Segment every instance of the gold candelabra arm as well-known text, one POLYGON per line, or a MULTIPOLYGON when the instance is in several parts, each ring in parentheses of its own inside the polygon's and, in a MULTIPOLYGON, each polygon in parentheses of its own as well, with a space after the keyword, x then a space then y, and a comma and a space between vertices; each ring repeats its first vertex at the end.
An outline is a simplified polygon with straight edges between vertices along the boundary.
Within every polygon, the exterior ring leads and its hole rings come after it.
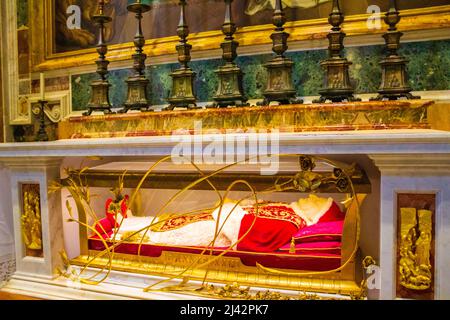
POLYGON ((224 23, 222 27, 222 31, 225 36, 225 38, 221 45, 223 53, 222 56, 226 64, 215 71, 219 79, 219 84, 216 95, 213 98, 215 102, 211 105, 207 106, 207 108, 214 108, 237 107, 248 106, 247 99, 244 94, 243 81, 243 74, 240 68, 235 63, 237 56, 237 49, 239 45, 239 42, 235 40, 234 35, 237 30, 237 28, 233 20, 231 7, 233 0, 225 0, 225 16, 224 23))
POLYGON ((237 28, 233 20, 231 9, 231 5, 234 0, 225 0, 226 9, 225 12, 225 18, 224 23, 222 27, 222 30, 225 36, 225 40, 221 45, 223 52, 223 58, 227 64, 231 64, 237 57, 237 50, 239 43, 234 39, 234 35, 237 29, 237 28))
POLYGON ((183 69, 188 69, 188 64, 191 60, 190 50, 192 49, 192 46, 189 44, 187 39, 189 35, 189 28, 186 19, 186 4, 187 4, 186 0, 180 0, 180 19, 179 24, 177 28, 177 33, 180 39, 179 45, 177 45, 178 59, 183 69))
POLYGON ((331 12, 329 16, 329 22, 332 26, 331 32, 328 34, 329 46, 329 50, 330 58, 340 58, 342 55, 342 51, 344 48, 343 41, 346 35, 342 30, 341 26, 344 21, 344 16, 340 8, 339 0, 333 0, 333 7, 331 12))
POLYGON ((403 34, 402 32, 398 31, 397 26, 401 19, 400 13, 398 9, 396 0, 390 0, 389 4, 389 8, 385 15, 384 21, 389 27, 387 32, 383 35, 386 45, 386 57, 381 61, 382 71, 382 76, 380 88, 378 91, 380 95, 370 100, 396 100, 401 98, 414 99, 419 99, 420 97, 411 94, 412 89, 408 84, 407 63, 409 61, 397 53, 400 48, 400 41, 403 34))
POLYGON ((346 35, 342 30, 341 26, 344 21, 344 15, 340 9, 339 0, 334 0, 332 10, 329 16, 329 22, 332 26, 331 30, 327 36, 329 43, 328 52, 329 50, 329 58, 326 60, 321 62, 322 67, 325 69, 325 88, 319 91, 320 95, 320 99, 312 101, 315 103, 324 103, 328 101, 334 102, 353 101, 361 101, 361 99, 354 97, 354 87, 351 81, 349 71, 349 67, 352 63, 343 57, 344 41, 346 35))
POLYGON ((92 89, 90 101, 88 105, 88 111, 82 114, 89 117, 93 112, 98 111, 108 114, 112 113, 111 109, 112 107, 109 97, 109 90, 111 86, 107 80, 109 62, 106 57, 108 49, 105 39, 105 25, 113 20, 104 13, 105 1, 100 0, 98 6, 98 13, 92 17, 93 20, 98 27, 98 40, 97 51, 99 55, 98 59, 96 60, 97 68, 97 73, 101 78, 91 82, 91 89, 92 89))
POLYGON ((169 106, 163 110, 172 110, 177 107, 191 109, 196 109, 198 108, 196 104, 197 100, 195 93, 195 89, 194 85, 196 73, 189 68, 189 63, 191 60, 191 53, 192 45, 188 44, 189 28, 186 19, 186 10, 187 0, 180 0, 179 4, 180 8, 180 20, 177 29, 177 33, 180 39, 180 41, 176 48, 178 55, 178 60, 181 66, 180 68, 172 72, 170 76, 172 77, 172 87, 171 96, 168 98, 169 106))
POLYGON ((149 81, 145 75, 145 70, 146 66, 145 63, 147 56, 144 52, 143 48, 145 44, 145 39, 142 28, 143 13, 147 12, 151 10, 151 6, 138 0, 128 4, 127 8, 129 12, 135 13, 135 17, 137 22, 137 30, 134 38, 135 52, 132 56, 134 62, 133 67, 135 73, 126 80, 127 88, 127 98, 124 104, 124 108, 119 113, 126 113, 130 110, 153 111, 151 108, 151 103, 148 97, 148 89, 149 81))

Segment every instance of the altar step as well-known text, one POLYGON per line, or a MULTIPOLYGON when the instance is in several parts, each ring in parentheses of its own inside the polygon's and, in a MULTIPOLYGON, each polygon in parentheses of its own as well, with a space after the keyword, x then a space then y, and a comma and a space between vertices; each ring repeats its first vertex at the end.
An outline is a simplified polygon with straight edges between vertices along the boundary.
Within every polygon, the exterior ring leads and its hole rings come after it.
MULTIPOLYGON (((51 279, 43 278, 39 278, 35 275, 19 273, 14 274, 10 280, 0 290, 0 295, 15 296, 24 296, 34 300, 218 300, 227 299, 219 296, 206 296, 182 291, 176 292, 161 291, 145 292, 145 288, 163 279, 161 277, 117 271, 112 270, 107 280, 97 285, 88 285, 62 277, 51 279)), ((303 297, 303 300, 314 300, 318 299, 331 300, 348 300, 350 297, 336 294, 320 294, 305 292, 298 292, 282 290, 276 290, 282 296, 288 296, 293 299, 303 297)), ((98 273, 99 269, 93 268, 87 268, 82 278, 88 278, 94 274, 98 273)), ((171 286, 179 284, 180 280, 171 280, 164 285, 171 286)), ((200 282, 193 281, 192 286, 200 286, 200 282)), ((260 288, 255 289, 265 293, 268 289, 260 288)), ((71 266, 75 271, 79 271, 81 267, 71 266)), ((103 275, 101 272, 99 278, 103 275)))
POLYGON ((5 292, 0 291, 0 300, 6 300, 10 301, 19 300, 25 301, 23 300, 43 300, 41 299, 40 299, 28 296, 16 294, 13 294, 5 292))

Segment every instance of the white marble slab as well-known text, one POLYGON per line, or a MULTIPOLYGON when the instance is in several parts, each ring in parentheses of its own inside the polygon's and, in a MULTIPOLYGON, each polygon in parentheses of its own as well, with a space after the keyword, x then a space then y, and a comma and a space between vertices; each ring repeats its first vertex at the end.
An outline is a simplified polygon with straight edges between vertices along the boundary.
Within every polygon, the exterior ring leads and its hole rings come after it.
MULTIPOLYGON (((418 129, 416 130, 393 130, 338 132, 297 133, 279 133, 279 139, 280 153, 331 154, 369 154, 392 153, 396 154, 407 153, 450 153, 450 132, 432 130, 418 129)), ((115 138, 64 140, 49 142, 17 143, 10 143, 0 144, 0 158, 19 157, 23 158, 36 157, 67 157, 90 156, 157 156, 170 155, 174 146, 181 142, 188 143, 202 143, 206 146, 211 139, 217 138, 217 135, 205 135, 201 136, 170 136, 115 138)), ((237 141, 246 141, 250 138, 264 139, 267 134, 250 135, 246 134, 231 134, 227 137, 237 141)), ((239 152, 246 152, 243 147, 239 152)))

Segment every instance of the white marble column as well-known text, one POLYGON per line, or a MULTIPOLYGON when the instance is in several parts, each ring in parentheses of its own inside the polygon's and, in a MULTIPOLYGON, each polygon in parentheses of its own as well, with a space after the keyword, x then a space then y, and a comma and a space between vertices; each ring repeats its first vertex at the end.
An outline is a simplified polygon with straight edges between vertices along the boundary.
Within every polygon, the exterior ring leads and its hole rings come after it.
POLYGON ((434 285, 435 299, 450 299, 450 267, 450 154, 422 154, 400 155, 388 154, 384 155, 374 155, 370 156, 381 173, 380 245, 380 262, 381 282, 380 299, 396 299, 397 251, 397 193, 436 194, 435 229, 435 254, 434 285))
POLYGON ((14 255, 15 251, 14 248, 13 225, 13 219, 11 213, 11 194, 8 182, 9 180, 8 170, 0 164, 0 183, 1 181, 0 190, 0 286, 9 278, 15 267, 14 255))
POLYGON ((63 231, 63 226, 61 210, 61 197, 60 192, 49 195, 48 190, 49 183, 60 178, 60 170, 61 158, 54 158, 12 158, 8 159, 0 159, 8 169, 10 177, 9 186, 11 191, 12 211, 14 226, 15 253, 16 259, 16 271, 14 276, 30 276, 47 279, 53 279, 56 274, 56 267, 61 265, 60 251, 64 249, 63 231), (21 184, 39 184, 40 192, 42 234, 43 258, 26 256, 24 244, 21 231, 22 199, 21 184))

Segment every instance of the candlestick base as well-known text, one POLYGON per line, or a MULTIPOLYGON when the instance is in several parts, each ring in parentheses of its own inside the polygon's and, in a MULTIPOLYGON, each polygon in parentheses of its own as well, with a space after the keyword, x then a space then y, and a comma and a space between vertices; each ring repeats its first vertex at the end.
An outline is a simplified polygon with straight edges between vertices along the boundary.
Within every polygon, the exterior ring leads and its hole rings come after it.
POLYGON ((383 35, 386 45, 387 56, 380 62, 382 69, 382 78, 378 97, 370 99, 373 101, 392 100, 397 100, 402 98, 411 99, 420 99, 420 97, 411 94, 412 89, 408 84, 407 65, 409 61, 397 53, 400 48, 400 41, 403 33, 397 30, 397 25, 401 19, 400 13, 397 9, 396 2, 392 0, 389 4, 390 6, 385 16, 384 21, 389 27, 387 32, 383 35))
POLYGON ((149 81, 146 77, 142 75, 136 76, 131 76, 126 82, 128 86, 128 96, 123 109, 118 112, 121 113, 126 113, 131 110, 139 110, 143 112, 146 111, 153 111, 155 110, 149 109, 151 104, 147 98, 147 89, 149 81))
POLYGON ((212 105, 207 106, 207 108, 215 108, 238 107, 249 106, 246 98, 243 93, 243 74, 241 70, 238 66, 233 63, 228 63, 215 71, 218 76, 219 80, 219 87, 216 96, 213 97, 214 101, 212 105))
POLYGON ((411 94, 412 88, 407 85, 407 77, 406 66, 409 60, 397 55, 389 56, 382 60, 380 64, 382 67, 382 81, 381 86, 378 92, 379 94, 376 98, 372 98, 371 101, 393 100, 397 100, 402 98, 411 99, 420 99, 420 96, 415 96, 411 94))
POLYGON ((194 95, 194 80, 196 73, 189 68, 181 68, 174 71, 171 75, 173 82, 172 96, 167 100, 171 104, 163 110, 172 110, 176 108, 199 109, 196 104, 197 99, 194 95))
POLYGON ((361 99, 354 97, 354 89, 351 84, 349 73, 349 67, 352 63, 347 60, 346 58, 335 57, 324 61, 321 64, 324 69, 326 69, 325 85, 325 89, 320 90, 319 92, 321 96, 318 100, 314 100, 313 103, 324 103, 328 101, 335 102, 342 102, 346 101, 350 102, 355 101, 361 101, 361 99))
POLYGON ((90 116, 94 112, 102 112, 105 114, 110 114, 114 113, 111 110, 112 106, 109 99, 109 90, 111 86, 107 80, 94 80, 91 84, 92 92, 90 101, 88 105, 88 111, 82 114, 85 116, 90 116))
POLYGON ((296 98, 296 92, 292 84, 292 68, 293 64, 292 60, 279 55, 264 65, 268 72, 268 79, 267 88, 263 94, 265 98, 263 102, 256 105, 261 106, 268 106, 272 102, 278 102, 281 104, 302 104, 303 100, 296 98))

